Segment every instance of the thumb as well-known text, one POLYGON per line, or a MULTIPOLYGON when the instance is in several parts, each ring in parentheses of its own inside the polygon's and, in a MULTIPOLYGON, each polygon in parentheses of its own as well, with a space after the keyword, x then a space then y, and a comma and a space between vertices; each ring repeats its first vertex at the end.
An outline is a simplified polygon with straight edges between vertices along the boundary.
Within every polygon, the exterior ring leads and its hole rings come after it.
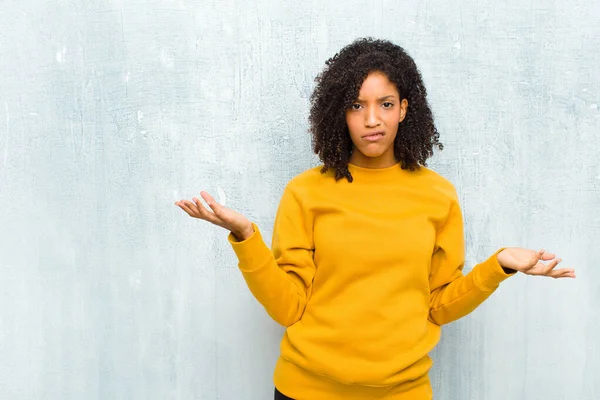
POLYGON ((206 192, 201 192, 200 194, 207 203, 215 215, 223 221, 229 222, 232 219, 231 210, 216 201, 211 195, 206 192))
POLYGON ((556 259, 556 255, 548 252, 544 250, 541 250, 540 253, 540 259, 544 261, 549 261, 554 259, 555 257, 556 259))
POLYGON ((204 191, 201 191, 200 194, 201 196, 212 209, 216 204, 218 207, 218 203, 215 200, 211 195, 204 191))

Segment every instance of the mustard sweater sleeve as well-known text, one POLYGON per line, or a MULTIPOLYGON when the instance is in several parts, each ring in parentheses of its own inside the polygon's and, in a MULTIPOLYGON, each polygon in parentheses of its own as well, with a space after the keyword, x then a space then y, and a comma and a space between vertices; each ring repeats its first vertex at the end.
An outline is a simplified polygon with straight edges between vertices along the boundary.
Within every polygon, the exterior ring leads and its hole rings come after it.
POLYGON ((235 236, 230 233, 228 239, 239 260, 238 265, 249 288, 255 297, 264 307, 268 313, 275 321, 284 326, 290 326, 299 320, 303 314, 312 285, 315 269, 313 257, 314 249, 312 234, 312 230, 308 225, 306 212, 303 208, 300 200, 288 184, 284 190, 276 215, 274 224, 271 251, 266 245, 256 224, 253 223, 254 232, 252 236, 243 241, 237 241, 235 236))
POLYGON ((429 319, 439 325, 446 324, 458 319, 470 313, 492 294, 502 281, 516 273, 507 274, 500 265, 497 259, 497 255, 502 249, 497 250, 494 254, 485 261, 475 266, 467 275, 463 275, 464 257, 464 242, 463 219, 457 197, 453 197, 446 222, 438 230, 436 236, 436 242, 431 264, 430 279, 430 307, 429 319))

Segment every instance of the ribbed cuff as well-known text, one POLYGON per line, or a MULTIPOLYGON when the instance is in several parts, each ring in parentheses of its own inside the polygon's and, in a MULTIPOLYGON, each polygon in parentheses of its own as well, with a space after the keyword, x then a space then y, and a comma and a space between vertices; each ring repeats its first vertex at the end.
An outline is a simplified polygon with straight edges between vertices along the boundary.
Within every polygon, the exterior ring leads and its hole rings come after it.
POLYGON ((497 255, 506 248, 501 248, 485 261, 477 265, 474 269, 475 277, 474 275, 475 284, 483 291, 494 291, 502 281, 516 274, 517 271, 507 274, 499 263, 497 255))
POLYGON ((272 252, 265 244, 259 229, 257 225, 252 222, 254 233, 246 239, 242 241, 238 241, 235 235, 230 232, 228 236, 228 240, 232 247, 239 261, 238 267, 244 272, 252 272, 257 270, 264 266, 272 256, 272 252))

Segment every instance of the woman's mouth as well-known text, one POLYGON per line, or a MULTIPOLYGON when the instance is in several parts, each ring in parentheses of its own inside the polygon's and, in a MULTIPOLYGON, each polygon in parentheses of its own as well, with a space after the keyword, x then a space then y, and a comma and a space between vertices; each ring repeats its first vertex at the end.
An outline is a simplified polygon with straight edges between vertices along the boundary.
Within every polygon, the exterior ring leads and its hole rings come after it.
POLYGON ((377 141, 384 136, 384 132, 375 132, 371 134, 369 134, 367 135, 362 137, 363 139, 368 141, 373 142, 377 141))

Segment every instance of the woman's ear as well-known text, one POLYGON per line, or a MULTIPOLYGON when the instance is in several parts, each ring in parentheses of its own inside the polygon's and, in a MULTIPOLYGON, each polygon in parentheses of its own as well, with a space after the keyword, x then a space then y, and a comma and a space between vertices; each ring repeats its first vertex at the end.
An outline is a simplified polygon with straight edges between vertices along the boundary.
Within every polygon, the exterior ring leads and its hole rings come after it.
POLYGON ((400 112, 399 123, 403 121, 405 118, 408 111, 408 103, 407 99, 402 99, 401 103, 400 104, 400 112))

